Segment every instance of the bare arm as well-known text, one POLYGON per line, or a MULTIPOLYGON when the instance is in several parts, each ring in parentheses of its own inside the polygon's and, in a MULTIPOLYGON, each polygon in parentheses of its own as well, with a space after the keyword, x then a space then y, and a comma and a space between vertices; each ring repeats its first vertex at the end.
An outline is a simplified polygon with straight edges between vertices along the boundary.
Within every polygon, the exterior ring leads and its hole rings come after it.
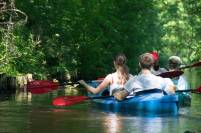
POLYGON ((168 87, 168 91, 170 94, 174 94, 176 89, 176 86, 173 85, 169 85, 168 87))
POLYGON ((107 79, 104 79, 102 83, 97 87, 96 88, 89 85, 83 80, 78 81, 80 84, 84 86, 87 90, 88 91, 94 94, 97 94, 98 93, 108 86, 110 83, 107 79))
POLYGON ((167 78, 164 78, 166 83, 166 89, 164 90, 166 90, 168 94, 174 94, 176 89, 176 87, 173 83, 171 79, 167 78))

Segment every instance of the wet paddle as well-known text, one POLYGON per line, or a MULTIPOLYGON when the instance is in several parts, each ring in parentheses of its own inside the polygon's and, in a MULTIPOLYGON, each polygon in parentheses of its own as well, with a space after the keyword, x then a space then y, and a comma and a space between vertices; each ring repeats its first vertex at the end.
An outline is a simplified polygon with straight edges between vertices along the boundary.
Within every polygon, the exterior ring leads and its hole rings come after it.
POLYGON ((83 102, 83 101, 91 99, 91 100, 94 99, 102 99, 112 97, 114 96, 100 96, 94 97, 80 96, 62 96, 54 98, 52 104, 55 106, 69 106, 83 102))
MULTIPOLYGON (((35 81, 28 82, 27 86, 27 90, 33 94, 42 94, 50 92, 54 90, 58 89, 59 86, 69 85, 80 84, 77 82, 73 82, 60 84, 57 82, 55 82, 47 80, 33 80, 35 81)), ((87 83, 98 82, 103 80, 90 80, 92 81, 87 81, 87 83)))
MULTIPOLYGON (((99 96, 95 97, 79 96, 62 96, 54 98, 52 104, 55 106, 69 106, 80 103, 86 100, 99 99, 103 99, 112 97, 114 96, 99 96)), ((182 90, 180 90, 175 91, 179 93, 182 92, 190 92, 198 94, 201 94, 201 86, 196 89, 182 90)))

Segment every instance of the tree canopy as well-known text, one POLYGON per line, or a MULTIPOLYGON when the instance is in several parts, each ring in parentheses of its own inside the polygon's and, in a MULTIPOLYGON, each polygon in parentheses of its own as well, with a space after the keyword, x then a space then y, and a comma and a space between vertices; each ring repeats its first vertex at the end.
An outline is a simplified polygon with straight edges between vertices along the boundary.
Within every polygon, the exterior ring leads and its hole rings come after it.
POLYGON ((145 52, 150 52, 156 49, 159 53, 161 65, 165 67, 168 57, 172 55, 177 55, 181 57, 185 63, 194 62, 200 59, 201 55, 200 45, 201 41, 201 0, 110 0, 34 0, 3 0, 0 4, 0 66, 0 72, 16 75, 20 73, 33 73, 36 78, 52 78, 57 77, 62 74, 74 78, 78 78, 91 79, 104 76, 113 70, 113 57, 118 53, 124 53, 128 59, 128 63, 131 73, 136 73, 138 70, 138 56, 145 52))

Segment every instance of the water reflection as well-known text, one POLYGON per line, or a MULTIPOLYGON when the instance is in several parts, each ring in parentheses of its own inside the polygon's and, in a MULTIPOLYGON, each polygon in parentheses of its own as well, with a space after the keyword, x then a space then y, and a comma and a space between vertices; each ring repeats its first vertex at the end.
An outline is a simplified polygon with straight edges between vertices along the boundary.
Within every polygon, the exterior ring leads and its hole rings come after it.
POLYGON ((110 114, 109 116, 103 117, 103 126, 104 132, 109 133, 116 133, 120 132, 118 133, 122 132, 121 130, 123 129, 123 125, 121 124, 123 124, 120 116, 119 116, 115 114, 110 114))
POLYGON ((135 131, 142 133, 154 133, 152 132, 158 133, 162 132, 162 122, 163 124, 162 120, 164 119, 160 118, 136 118, 135 121, 132 121, 135 123, 136 127, 140 127, 135 129, 137 130, 135 131))
POLYGON ((40 94, 32 94, 29 92, 21 90, 20 89, 16 91, 15 98, 16 101, 19 102, 25 102, 29 104, 31 104, 31 102, 40 100, 44 100, 44 96, 45 97, 48 99, 53 99, 55 97, 67 95, 77 95, 81 92, 77 91, 79 90, 77 87, 77 85, 73 86, 66 85, 68 86, 58 88, 58 89, 48 93, 40 94))
POLYGON ((177 130, 178 122, 178 117, 149 117, 129 116, 125 116, 114 114, 110 114, 108 115, 103 117, 103 122, 102 120, 103 128, 105 133, 128 133, 132 132, 141 133, 168 133, 171 131, 176 132, 174 131, 179 131, 177 130), (165 129, 167 130, 164 130, 165 129))
POLYGON ((27 102, 28 104, 31 103, 32 95, 31 93, 22 92, 18 92, 17 94, 16 92, 15 99, 17 102, 27 102))

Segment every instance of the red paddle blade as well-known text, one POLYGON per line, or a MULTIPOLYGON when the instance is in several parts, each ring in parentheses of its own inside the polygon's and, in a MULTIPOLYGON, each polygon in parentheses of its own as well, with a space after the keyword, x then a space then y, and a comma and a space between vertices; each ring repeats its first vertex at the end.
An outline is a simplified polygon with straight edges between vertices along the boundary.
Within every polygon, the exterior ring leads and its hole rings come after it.
POLYGON ((77 103, 81 103, 83 101, 87 99, 89 99, 89 97, 83 96, 62 96, 60 97, 54 98, 52 104, 55 106, 69 106, 73 105, 77 103))
POLYGON ((201 93, 201 86, 199 87, 194 91, 197 93, 201 93))
POLYGON ((170 71, 162 73, 156 76, 159 76, 165 78, 172 78, 177 77, 183 74, 185 72, 181 71, 177 70, 179 71, 170 71))
POLYGON ((104 77, 101 77, 97 78, 97 80, 103 81, 104 79, 104 77))
POLYGON ((58 88, 59 84, 55 82, 46 80, 34 80, 36 81, 32 81, 27 84, 27 90, 33 94, 42 94, 47 93, 58 88))

